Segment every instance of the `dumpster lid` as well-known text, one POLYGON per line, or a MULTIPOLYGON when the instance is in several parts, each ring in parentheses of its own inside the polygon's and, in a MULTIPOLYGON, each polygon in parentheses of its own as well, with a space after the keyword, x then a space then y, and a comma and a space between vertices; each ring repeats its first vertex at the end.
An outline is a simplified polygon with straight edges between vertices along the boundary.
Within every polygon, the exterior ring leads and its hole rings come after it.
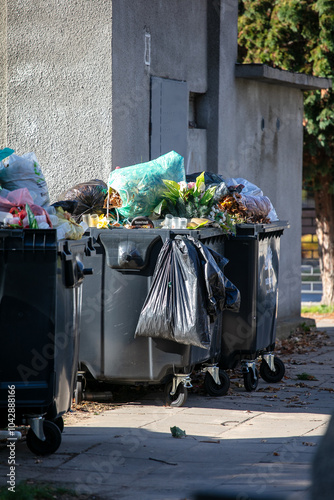
POLYGON ((287 221, 282 221, 278 220, 280 221, 276 221, 266 224, 254 224, 246 223, 236 224, 236 236, 253 236, 255 237, 260 234, 267 233, 270 237, 270 233, 279 232, 283 233, 284 229, 288 229, 290 227, 290 223, 287 221))

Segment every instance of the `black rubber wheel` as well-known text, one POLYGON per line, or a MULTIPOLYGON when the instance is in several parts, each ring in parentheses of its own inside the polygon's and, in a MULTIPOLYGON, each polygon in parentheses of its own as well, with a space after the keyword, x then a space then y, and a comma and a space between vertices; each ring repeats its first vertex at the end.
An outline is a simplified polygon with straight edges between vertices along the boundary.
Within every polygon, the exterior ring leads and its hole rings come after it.
POLYGON ((54 420, 53 421, 57 426, 61 432, 62 433, 64 429, 64 421, 62 416, 58 417, 54 420))
POLYGON ((270 368, 265 360, 262 360, 260 367, 260 374, 263 380, 264 380, 269 383, 276 383, 282 380, 283 377, 285 373, 285 366, 283 362, 280 358, 274 357, 274 365, 275 369, 273 372, 270 368))
POLYGON ((84 399, 83 394, 83 389, 84 383, 82 378, 78 378, 76 382, 76 384, 74 394, 74 400, 75 404, 80 404, 83 400, 84 399))
POLYGON ((251 392, 256 390, 258 383, 258 370, 256 369, 255 368, 256 378, 254 377, 254 373, 251 367, 248 372, 244 373, 243 377, 244 379, 244 386, 246 390, 246 391, 251 392))
POLYGON ((179 384, 175 394, 171 396, 170 392, 172 388, 172 382, 168 382, 165 387, 166 405, 169 406, 176 407, 180 407, 184 405, 187 399, 188 393, 187 389, 186 389, 182 383, 179 384))
POLYGON ((204 387, 208 395, 215 397, 218 397, 226 395, 229 389, 230 385, 230 381, 229 377, 225 371, 219 368, 219 378, 222 385, 218 385, 214 380, 210 373, 206 372, 204 379, 204 387))
POLYGON ((44 420, 43 424, 43 428, 46 440, 44 441, 40 440, 32 430, 31 427, 28 431, 26 438, 27 445, 31 452, 37 455, 46 455, 54 453, 59 447, 61 443, 62 438, 60 429, 54 422, 50 421, 44 420))

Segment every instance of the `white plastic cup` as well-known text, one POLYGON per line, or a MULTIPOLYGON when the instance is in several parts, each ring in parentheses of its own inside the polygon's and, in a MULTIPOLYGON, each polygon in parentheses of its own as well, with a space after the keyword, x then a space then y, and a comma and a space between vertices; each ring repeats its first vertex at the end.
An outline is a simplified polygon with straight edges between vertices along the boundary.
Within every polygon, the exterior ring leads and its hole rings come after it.
POLYGON ((172 228, 172 222, 173 216, 171 214, 167 214, 165 217, 164 223, 164 227, 170 229, 172 228))
POLYGON ((180 218, 178 217, 173 217, 172 220, 172 229, 180 229, 181 225, 180 227, 180 218))
POLYGON ((187 218, 180 218, 180 228, 182 229, 186 229, 187 227, 187 218))
POLYGON ((89 228, 90 224, 90 214, 83 214, 82 216, 82 220, 89 228))

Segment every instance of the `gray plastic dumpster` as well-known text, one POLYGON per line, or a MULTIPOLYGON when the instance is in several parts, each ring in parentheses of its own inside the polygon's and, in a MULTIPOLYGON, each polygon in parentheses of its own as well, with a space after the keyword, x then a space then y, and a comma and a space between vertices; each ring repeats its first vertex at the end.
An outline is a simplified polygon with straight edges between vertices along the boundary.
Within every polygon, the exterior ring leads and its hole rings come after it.
POLYGON ((191 235, 218 253, 223 251, 225 236, 220 229, 184 230, 152 229, 102 229, 90 228, 88 234, 93 237, 96 255, 85 260, 86 266, 94 268, 94 276, 83 286, 83 305, 79 361, 78 400, 82 398, 85 387, 89 381, 103 381, 114 384, 166 384, 166 402, 173 406, 181 406, 186 400, 187 389, 190 385, 190 374, 196 366, 201 365, 207 372, 205 378, 208 391, 212 390, 213 395, 221 395, 227 392, 229 385, 229 379, 224 371, 217 367, 220 351, 221 313, 212 324, 212 340, 211 349, 207 349, 181 344, 168 340, 152 338, 134 338, 139 316, 150 286, 158 256, 164 241, 168 238, 172 239, 177 235, 191 235))

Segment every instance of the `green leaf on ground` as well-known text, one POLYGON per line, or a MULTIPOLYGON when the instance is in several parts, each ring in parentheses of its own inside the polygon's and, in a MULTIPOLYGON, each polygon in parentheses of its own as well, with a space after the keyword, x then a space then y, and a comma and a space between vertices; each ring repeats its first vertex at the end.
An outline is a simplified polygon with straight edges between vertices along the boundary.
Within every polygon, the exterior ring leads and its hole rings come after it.
POLYGON ((300 380, 306 380, 317 381, 318 379, 316 377, 305 372, 304 372, 300 374, 297 374, 297 378, 300 380))

